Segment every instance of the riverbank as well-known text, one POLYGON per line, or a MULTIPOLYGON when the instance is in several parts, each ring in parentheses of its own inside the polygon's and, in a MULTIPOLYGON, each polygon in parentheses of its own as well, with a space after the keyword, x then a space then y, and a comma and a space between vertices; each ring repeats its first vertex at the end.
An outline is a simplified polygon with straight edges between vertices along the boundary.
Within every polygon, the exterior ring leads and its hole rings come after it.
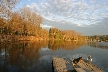
POLYGON ((24 36, 18 35, 12 35, 0 34, 0 43, 3 42, 12 42, 25 41, 38 41, 47 40, 51 40, 56 41, 54 40, 60 41, 58 40, 67 41, 81 41, 94 42, 108 42, 108 40, 103 41, 97 40, 91 41, 93 40, 87 40, 89 41, 85 40, 77 40, 63 39, 58 39, 50 38, 42 36, 43 37, 37 36, 26 36, 22 35, 24 36))
POLYGON ((48 38, 45 38, 33 36, 26 36, 14 35, 5 35, 1 34, 0 37, 0 42, 10 42, 23 41, 37 41, 48 40, 48 38))

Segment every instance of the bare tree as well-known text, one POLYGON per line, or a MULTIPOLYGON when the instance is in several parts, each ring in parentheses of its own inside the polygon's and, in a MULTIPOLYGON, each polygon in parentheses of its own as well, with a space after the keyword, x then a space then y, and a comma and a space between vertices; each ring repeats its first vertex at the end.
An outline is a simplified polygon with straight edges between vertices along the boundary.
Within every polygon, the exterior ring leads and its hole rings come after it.
POLYGON ((0 0, 0 16, 4 18, 9 18, 9 17, 11 13, 12 8, 16 7, 14 6, 20 1, 18 0, 0 0))

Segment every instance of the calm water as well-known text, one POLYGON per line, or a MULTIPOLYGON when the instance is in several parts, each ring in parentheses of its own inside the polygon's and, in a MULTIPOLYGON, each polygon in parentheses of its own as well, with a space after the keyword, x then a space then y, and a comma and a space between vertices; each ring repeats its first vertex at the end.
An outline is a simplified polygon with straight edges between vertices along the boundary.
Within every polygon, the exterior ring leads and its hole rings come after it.
POLYGON ((62 57, 71 57, 76 58, 80 56, 81 56, 85 59, 87 58, 88 54, 91 54, 93 58, 93 63, 97 65, 97 66, 101 68, 106 72, 108 72, 108 43, 102 42, 98 43, 92 42, 71 42, 55 41, 43 41, 41 42, 27 42, 11 43, 4 43, 0 44, 0 72, 52 72, 52 69, 51 64, 52 58, 53 56, 62 57))

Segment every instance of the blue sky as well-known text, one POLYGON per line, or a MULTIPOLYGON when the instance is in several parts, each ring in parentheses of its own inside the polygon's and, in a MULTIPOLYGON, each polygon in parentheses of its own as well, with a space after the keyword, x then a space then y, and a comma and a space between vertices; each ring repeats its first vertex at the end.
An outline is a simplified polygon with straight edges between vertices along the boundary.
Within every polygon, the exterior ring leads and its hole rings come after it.
POLYGON ((108 0, 21 0, 20 4, 18 4, 16 8, 17 8, 21 7, 20 8, 24 6, 26 6, 30 8, 38 14, 40 14, 43 18, 43 27, 56 27, 62 29, 73 29, 78 31, 79 32, 80 32, 85 35, 97 35, 95 34, 99 35, 108 34, 107 32, 108 26, 107 22, 108 20, 108 0), (62 24, 62 28, 61 26, 62 24))

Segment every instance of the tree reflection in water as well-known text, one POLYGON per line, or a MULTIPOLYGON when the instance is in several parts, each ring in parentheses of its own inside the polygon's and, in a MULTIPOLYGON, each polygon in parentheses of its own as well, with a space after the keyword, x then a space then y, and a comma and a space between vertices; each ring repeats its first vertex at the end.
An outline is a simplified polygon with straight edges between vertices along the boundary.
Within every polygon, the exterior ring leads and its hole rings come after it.
MULTIPOLYGON (((63 41, 57 40, 59 41, 55 40, 56 41, 52 40, 49 40, 51 41, 46 41, 30 42, 31 41, 27 42, 23 42, 25 41, 14 43, 0 43, 0 72, 7 72, 11 71, 12 72, 26 72, 30 71, 37 72, 50 72, 51 70, 51 61, 52 57, 51 55, 47 53, 47 55, 44 55, 44 52, 42 57, 41 55, 43 53, 40 53, 41 50, 45 50, 49 48, 49 50, 55 50, 56 51, 60 49, 69 50, 75 50, 77 48, 81 48, 81 46, 89 46, 99 48, 103 48, 108 49, 108 47, 107 43, 98 43, 92 42, 76 41, 63 41), (42 48, 47 48, 45 49, 42 48)), ((51 52, 53 51, 49 51, 51 52)))
POLYGON ((88 42, 88 45, 92 47, 105 49, 108 49, 108 43, 106 42, 88 42))
POLYGON ((0 44, 0 72, 7 72, 11 70, 9 69, 14 70, 12 71, 15 72, 13 71, 17 69, 19 69, 16 71, 21 70, 21 71, 31 68, 33 66, 34 66, 35 63, 37 63, 40 56, 39 52, 40 48, 45 47, 47 46, 47 42, 43 42, 45 41, 41 42, 40 41, 38 42, 25 42, 11 43, 0 44))
POLYGON ((75 48, 79 48, 84 45, 87 45, 87 42, 83 41, 62 41, 58 40, 60 41, 57 40, 53 41, 55 40, 50 40, 48 46, 51 50, 57 50, 61 48, 67 50, 74 50, 75 48))

